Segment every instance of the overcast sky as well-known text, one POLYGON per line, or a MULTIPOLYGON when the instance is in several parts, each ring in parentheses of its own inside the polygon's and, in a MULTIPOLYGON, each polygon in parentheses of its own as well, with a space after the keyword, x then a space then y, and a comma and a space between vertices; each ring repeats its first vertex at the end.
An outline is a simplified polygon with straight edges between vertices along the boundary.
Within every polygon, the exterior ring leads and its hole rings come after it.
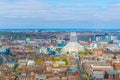
POLYGON ((0 0, 0 29, 29 29, 39 29, 43 28, 46 29, 51 28, 60 29, 69 28, 90 29, 112 29, 119 28, 120 30, 120 0, 0 0))

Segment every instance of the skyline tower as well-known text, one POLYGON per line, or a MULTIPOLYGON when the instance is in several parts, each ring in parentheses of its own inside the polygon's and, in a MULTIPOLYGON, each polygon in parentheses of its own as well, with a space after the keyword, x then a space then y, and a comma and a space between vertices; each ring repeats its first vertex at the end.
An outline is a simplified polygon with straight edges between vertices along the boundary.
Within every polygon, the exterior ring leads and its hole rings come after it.
POLYGON ((70 42, 77 42, 77 33, 75 32, 71 32, 70 35, 70 42))

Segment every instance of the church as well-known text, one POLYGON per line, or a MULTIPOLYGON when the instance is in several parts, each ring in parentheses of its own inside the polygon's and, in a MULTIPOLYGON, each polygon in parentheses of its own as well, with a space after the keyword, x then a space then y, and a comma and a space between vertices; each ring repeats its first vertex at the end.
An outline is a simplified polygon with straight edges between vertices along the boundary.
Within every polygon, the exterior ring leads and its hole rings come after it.
POLYGON ((68 51, 71 55, 75 56, 79 51, 84 51, 84 50, 83 46, 78 43, 77 40, 77 33, 75 32, 71 32, 70 35, 70 42, 68 42, 68 43, 64 48, 63 46, 63 51, 62 49, 63 53, 67 53, 68 51))

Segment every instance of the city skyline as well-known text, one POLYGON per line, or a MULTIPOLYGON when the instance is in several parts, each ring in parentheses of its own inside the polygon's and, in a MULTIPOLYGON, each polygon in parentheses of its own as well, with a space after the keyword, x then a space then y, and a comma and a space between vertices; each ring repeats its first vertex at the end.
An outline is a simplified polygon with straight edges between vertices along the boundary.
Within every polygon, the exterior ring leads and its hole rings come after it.
POLYGON ((13 29, 9 29, 5 30, 0 29, 0 76, 0 80, 99 80, 119 80, 120 78, 120 30, 112 29, 103 30, 99 29, 99 30, 92 29, 92 30, 88 29, 84 30, 76 29, 13 29))
POLYGON ((1 7, 0 10, 0 29, 72 29, 70 28, 77 29, 119 29, 120 27, 119 21, 120 19, 120 1, 118 0, 105 0, 107 1, 101 0, 68 0, 56 0, 58 1, 52 0, 18 0, 0 0, 1 7))

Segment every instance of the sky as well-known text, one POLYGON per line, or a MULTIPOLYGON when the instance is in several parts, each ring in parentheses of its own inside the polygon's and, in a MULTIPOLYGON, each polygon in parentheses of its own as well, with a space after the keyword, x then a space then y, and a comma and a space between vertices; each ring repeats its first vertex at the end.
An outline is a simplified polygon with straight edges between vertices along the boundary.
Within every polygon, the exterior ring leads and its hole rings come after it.
POLYGON ((120 29, 120 0, 0 0, 0 29, 120 29))

